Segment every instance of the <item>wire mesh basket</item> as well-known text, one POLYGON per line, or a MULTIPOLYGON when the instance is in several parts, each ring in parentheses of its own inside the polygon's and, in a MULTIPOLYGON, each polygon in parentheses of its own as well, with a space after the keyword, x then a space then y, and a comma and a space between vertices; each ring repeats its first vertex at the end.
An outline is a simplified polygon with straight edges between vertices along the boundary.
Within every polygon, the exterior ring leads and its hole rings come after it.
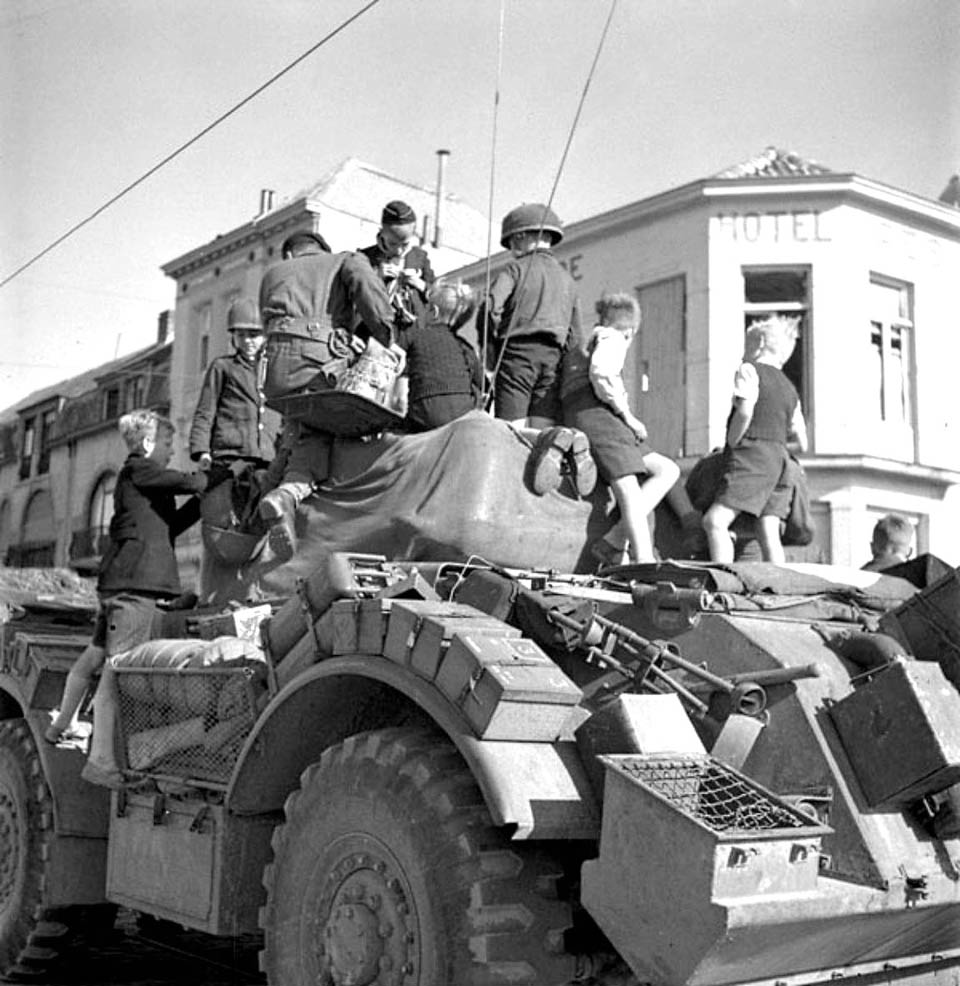
POLYGON ((716 833, 754 833, 790 829, 809 828, 813 823, 811 819, 737 772, 707 755, 632 755, 604 758, 605 762, 619 773, 649 791, 658 795, 678 810, 716 833))
POLYGON ((264 666, 259 665, 225 668, 154 669, 116 668, 118 691, 121 747, 127 771, 173 777, 222 785, 227 782, 243 743, 256 721, 259 700, 266 690, 264 666))

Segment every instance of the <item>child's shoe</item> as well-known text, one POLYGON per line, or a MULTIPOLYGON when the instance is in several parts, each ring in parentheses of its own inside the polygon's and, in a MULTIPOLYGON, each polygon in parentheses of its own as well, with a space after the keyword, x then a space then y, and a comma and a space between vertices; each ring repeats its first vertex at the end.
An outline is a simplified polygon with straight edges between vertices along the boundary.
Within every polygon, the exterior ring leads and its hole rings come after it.
POLYGON ((624 565, 625 547, 617 547, 601 536, 590 545, 590 552, 594 560, 598 563, 597 568, 598 573, 607 568, 624 565))
POLYGON ((120 770, 114 765, 104 765, 88 759, 81 771, 81 778, 92 784, 107 787, 113 790, 123 789, 124 783, 123 776, 120 770))
POLYGON ((596 485, 597 473, 587 436, 579 430, 562 426, 554 426, 541 432, 535 443, 531 459, 531 484, 534 491, 539 495, 558 488, 563 475, 569 474, 577 494, 582 497, 589 495, 596 485))
POLYGON ((555 427, 542 430, 535 440, 529 461, 530 486, 535 494, 542 495, 559 488, 561 483, 564 455, 569 444, 563 445, 558 440, 567 429, 555 427))
POLYGON ((589 440, 584 433, 576 429, 566 429, 572 433, 572 438, 568 456, 568 462, 571 467, 573 482, 579 496, 585 497, 592 493, 596 485, 597 479, 597 470, 590 448, 589 440))

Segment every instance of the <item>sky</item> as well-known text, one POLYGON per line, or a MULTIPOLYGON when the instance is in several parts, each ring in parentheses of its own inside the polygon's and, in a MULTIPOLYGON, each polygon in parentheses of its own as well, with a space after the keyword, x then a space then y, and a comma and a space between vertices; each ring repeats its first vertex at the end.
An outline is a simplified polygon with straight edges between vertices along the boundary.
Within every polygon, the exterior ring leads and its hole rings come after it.
MULTIPOLYGON (((413 183, 434 184, 437 148, 449 148, 448 190, 494 218, 523 201, 546 201, 555 185, 554 207, 564 221, 575 221, 717 172, 773 146, 934 199, 960 167, 960 2, 956 0, 619 0, 575 129, 574 120, 613 0, 382 0, 219 126, 0 289, 0 410, 33 391, 154 342, 159 312, 174 306, 175 286, 159 266, 254 217, 263 187, 291 197, 351 155, 413 183)), ((0 281, 12 273, 364 7, 364 0, 0 0, 0 281)))

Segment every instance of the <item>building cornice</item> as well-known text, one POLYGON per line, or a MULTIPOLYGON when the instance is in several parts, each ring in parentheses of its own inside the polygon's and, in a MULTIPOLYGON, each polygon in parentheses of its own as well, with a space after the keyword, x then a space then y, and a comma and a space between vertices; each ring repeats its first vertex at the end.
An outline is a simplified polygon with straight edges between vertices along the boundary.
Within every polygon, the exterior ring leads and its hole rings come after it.
POLYGON ((162 265, 160 269, 167 276, 177 279, 216 260, 268 239, 301 222, 305 216, 319 215, 321 205, 320 200, 306 196, 294 200, 277 209, 258 217, 162 265))
POLYGON ((960 484, 960 471, 863 455, 811 455, 801 456, 799 461, 808 472, 851 471, 879 477, 890 477, 905 478, 946 488, 960 484))

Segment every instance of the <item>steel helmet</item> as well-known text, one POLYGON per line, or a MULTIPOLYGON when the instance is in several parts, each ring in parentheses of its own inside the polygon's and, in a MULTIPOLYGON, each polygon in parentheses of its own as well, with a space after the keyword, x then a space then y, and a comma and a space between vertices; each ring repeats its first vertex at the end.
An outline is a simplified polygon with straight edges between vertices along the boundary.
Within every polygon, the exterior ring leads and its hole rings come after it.
POLYGON ((501 231, 501 246, 507 249, 509 239, 513 234, 529 231, 537 232, 541 231, 551 236, 553 245, 558 244, 564 237, 562 223, 553 210, 543 204, 524 204, 513 209, 503 217, 501 231))
POLYGON ((228 311, 227 322, 228 331, 263 332, 258 305, 252 298, 240 298, 232 302, 228 311))

